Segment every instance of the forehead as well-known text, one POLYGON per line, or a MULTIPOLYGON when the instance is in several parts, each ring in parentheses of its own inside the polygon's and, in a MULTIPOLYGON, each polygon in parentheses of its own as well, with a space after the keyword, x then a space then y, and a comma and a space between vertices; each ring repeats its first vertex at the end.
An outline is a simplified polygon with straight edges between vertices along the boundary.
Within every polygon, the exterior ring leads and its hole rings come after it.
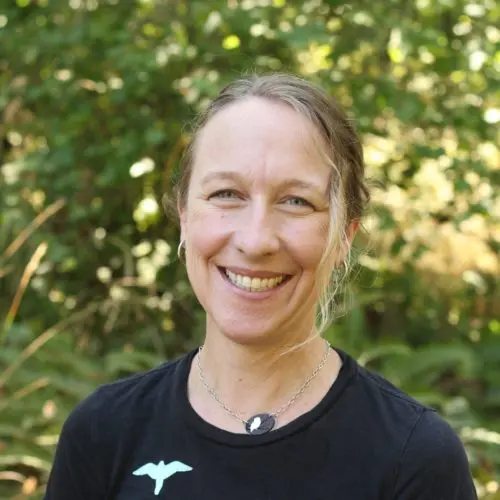
POLYGON ((230 105, 216 113, 202 129, 196 143, 193 176, 197 177, 214 169, 232 169, 243 170, 247 173, 265 170, 268 177, 278 173, 286 176, 287 172, 309 176, 317 174, 328 175, 329 169, 326 164, 324 144, 317 130, 309 120, 284 103, 261 98, 251 97, 230 105))

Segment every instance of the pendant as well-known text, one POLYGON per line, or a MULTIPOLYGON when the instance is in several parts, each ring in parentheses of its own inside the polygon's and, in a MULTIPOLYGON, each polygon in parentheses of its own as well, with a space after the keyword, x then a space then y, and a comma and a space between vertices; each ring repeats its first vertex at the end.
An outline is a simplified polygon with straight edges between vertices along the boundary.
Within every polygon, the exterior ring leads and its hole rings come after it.
POLYGON ((275 417, 270 414, 266 413, 262 413, 253 416, 246 422, 245 427, 247 433, 251 435, 259 435, 264 434, 270 431, 275 427, 276 421, 275 417))

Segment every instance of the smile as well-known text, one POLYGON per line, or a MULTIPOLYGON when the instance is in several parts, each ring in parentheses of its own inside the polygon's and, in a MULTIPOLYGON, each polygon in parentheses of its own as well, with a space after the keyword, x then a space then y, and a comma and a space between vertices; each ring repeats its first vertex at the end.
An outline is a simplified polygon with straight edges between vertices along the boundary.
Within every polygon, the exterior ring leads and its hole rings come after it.
POLYGON ((230 282, 240 289, 253 292, 260 292, 270 290, 276 288, 290 277, 284 274, 275 277, 267 278, 253 277, 234 273, 225 268, 221 269, 230 282))

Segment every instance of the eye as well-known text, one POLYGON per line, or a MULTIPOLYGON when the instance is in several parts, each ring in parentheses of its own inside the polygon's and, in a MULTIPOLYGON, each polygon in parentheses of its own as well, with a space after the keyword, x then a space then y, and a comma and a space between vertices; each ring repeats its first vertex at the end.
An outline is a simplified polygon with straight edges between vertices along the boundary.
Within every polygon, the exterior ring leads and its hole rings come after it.
POLYGON ((314 208, 312 204, 303 198, 293 196, 295 197, 290 197, 285 200, 285 203, 292 206, 301 207, 305 207, 314 208))
POLYGON ((219 190, 213 193, 209 196, 209 199, 216 198, 222 200, 233 200, 239 198, 238 194, 234 191, 230 189, 226 189, 222 190, 219 190))

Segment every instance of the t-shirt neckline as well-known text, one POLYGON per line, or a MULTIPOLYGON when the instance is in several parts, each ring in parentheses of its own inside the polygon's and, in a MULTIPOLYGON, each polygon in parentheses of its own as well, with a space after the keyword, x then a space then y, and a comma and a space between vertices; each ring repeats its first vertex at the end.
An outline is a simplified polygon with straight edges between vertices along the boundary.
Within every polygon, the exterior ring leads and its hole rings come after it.
POLYGON ((266 434, 258 435, 253 435, 234 433, 217 427, 204 420, 193 408, 189 401, 187 383, 192 362, 198 350, 196 349, 187 354, 179 366, 177 385, 181 415, 186 424, 198 433, 211 440, 231 446, 244 446, 249 447, 266 444, 289 437, 307 427, 322 417, 338 400, 342 395, 356 372, 356 363, 354 359, 342 350, 332 347, 339 355, 342 361, 342 365, 338 374, 327 393, 315 407, 288 423, 266 434))

